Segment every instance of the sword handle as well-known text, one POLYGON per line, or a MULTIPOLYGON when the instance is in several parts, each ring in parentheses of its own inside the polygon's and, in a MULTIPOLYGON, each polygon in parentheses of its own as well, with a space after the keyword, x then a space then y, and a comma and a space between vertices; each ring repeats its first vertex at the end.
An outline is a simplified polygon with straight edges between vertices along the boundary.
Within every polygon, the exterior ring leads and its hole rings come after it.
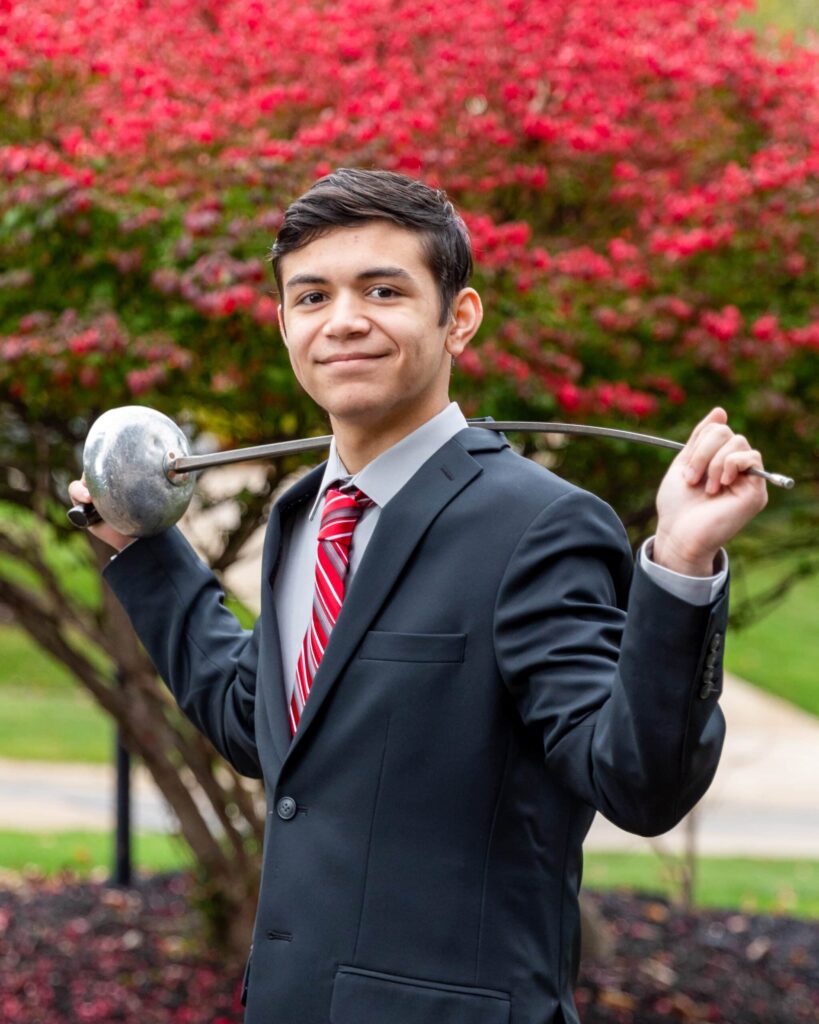
POLYGON ((78 528, 82 529, 86 529, 103 521, 96 508, 92 503, 77 504, 67 511, 67 515, 72 524, 78 528))

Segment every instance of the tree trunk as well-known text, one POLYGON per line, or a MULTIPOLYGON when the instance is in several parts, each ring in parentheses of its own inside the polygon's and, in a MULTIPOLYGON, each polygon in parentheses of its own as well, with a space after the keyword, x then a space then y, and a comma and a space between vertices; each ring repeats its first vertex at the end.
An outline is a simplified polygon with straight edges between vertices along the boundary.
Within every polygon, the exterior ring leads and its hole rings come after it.
MULTIPOLYGON (((40 585, 36 588, 0 576, 0 603, 9 609, 13 618, 34 641, 67 668, 107 714, 115 720, 126 748, 143 762, 178 821, 180 835, 191 849, 196 865, 200 906, 211 926, 213 939, 237 960, 246 956, 255 914, 265 813, 263 795, 258 781, 242 779, 181 714, 139 644, 123 610, 104 585, 101 611, 94 613, 67 597, 40 553, 36 536, 18 539, 7 536, 0 539, 0 549, 36 573, 40 585), (90 654, 95 647, 102 658, 90 654)), ((101 569, 111 552, 88 535, 95 561, 101 569)))

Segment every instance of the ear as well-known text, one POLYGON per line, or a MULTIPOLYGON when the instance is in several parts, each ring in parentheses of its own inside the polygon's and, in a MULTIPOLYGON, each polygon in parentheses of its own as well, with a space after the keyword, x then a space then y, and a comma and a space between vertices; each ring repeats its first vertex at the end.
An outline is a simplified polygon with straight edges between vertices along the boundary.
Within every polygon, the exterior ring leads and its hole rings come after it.
POLYGON ((477 331, 483 319, 483 310, 480 297, 474 289, 469 287, 461 290, 456 297, 453 303, 448 331, 445 343, 446 351, 455 358, 461 354, 477 331))
POLYGON ((278 325, 283 339, 287 346, 287 338, 284 320, 283 304, 280 303, 277 308, 278 325))

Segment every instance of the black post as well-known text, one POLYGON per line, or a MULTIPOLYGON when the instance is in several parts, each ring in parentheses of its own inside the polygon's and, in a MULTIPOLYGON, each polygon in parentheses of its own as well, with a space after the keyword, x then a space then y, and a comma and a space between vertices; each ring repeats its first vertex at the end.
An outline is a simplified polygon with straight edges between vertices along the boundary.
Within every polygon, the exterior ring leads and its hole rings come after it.
MULTIPOLYGON (((130 887, 132 877, 131 850, 130 781, 130 754, 123 744, 121 730, 117 726, 115 759, 116 769, 116 815, 114 869, 112 881, 115 886, 130 887)), ((118 682, 123 685, 122 675, 118 673, 118 682)))

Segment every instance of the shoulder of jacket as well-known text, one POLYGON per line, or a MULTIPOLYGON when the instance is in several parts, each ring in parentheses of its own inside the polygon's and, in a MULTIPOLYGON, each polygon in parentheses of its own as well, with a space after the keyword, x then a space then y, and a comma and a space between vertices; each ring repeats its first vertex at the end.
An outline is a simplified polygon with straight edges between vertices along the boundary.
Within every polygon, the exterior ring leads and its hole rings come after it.
POLYGON ((524 486, 547 498, 573 492, 583 493, 582 489, 562 478, 541 464, 514 451, 504 434, 478 427, 471 427, 457 434, 455 439, 481 466, 485 473, 501 478, 518 487, 524 486))
MULTIPOLYGON (((508 442, 500 445, 481 445, 469 452, 481 466, 484 480, 503 503, 506 510, 505 517, 516 518, 516 511, 523 518, 544 511, 553 506, 553 512, 561 511, 565 515, 609 519, 619 524, 620 520, 616 513, 603 498, 565 479, 533 459, 521 455, 513 450, 508 442)), ((484 430, 479 433, 491 433, 484 430)))

